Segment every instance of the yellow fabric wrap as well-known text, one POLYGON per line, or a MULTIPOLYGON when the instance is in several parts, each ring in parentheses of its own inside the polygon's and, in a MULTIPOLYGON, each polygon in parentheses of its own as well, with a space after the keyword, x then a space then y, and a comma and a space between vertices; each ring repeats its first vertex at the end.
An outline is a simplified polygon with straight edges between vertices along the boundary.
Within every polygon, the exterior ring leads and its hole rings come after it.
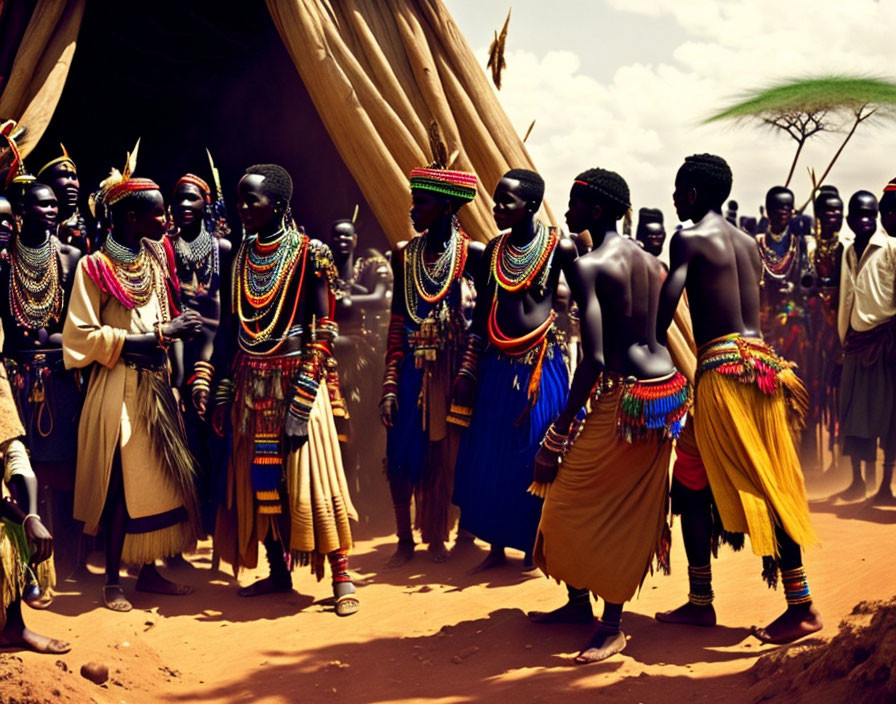
MULTIPOLYGON (((277 536, 288 540, 288 547, 300 564, 310 564, 318 578, 322 578, 325 555, 340 549, 350 549, 353 545, 349 520, 357 520, 357 513, 351 501, 343 467, 338 437, 326 388, 323 384, 318 390, 308 421, 309 439, 297 452, 286 455, 287 525, 281 528, 279 515, 258 512, 251 482, 251 466, 254 452, 252 410, 233 405, 233 451, 228 469, 226 498, 218 513, 215 535, 215 543, 223 560, 232 565, 235 574, 243 567, 251 569, 257 565, 259 543, 271 528, 277 536)), ((283 399, 284 415, 288 399, 283 399)))
POLYGON ((622 604, 633 597, 649 571, 666 535, 669 475, 672 441, 657 433, 631 445, 617 435, 616 420, 617 404, 622 390, 620 386, 601 395, 586 418, 581 432, 561 465, 557 476, 547 492, 534 550, 534 561, 546 574, 575 588, 586 589, 609 602, 622 604))
MULTIPOLYGON (((725 531, 749 533, 753 553, 762 556, 778 556, 778 550, 774 532, 775 525, 780 524, 791 538, 802 547, 815 544, 817 539, 810 523, 806 489, 793 437, 784 385, 793 383, 788 378, 774 394, 766 395, 757 386, 714 371, 706 371, 698 376, 695 398, 694 429, 700 454, 706 469, 711 488, 725 531)), ((786 370, 780 374, 795 377, 792 371, 786 370)))
POLYGON ((12 603, 20 598, 25 585, 26 575, 25 565, 21 559, 19 552, 10 534, 9 528, 5 522, 0 521, 0 608, 0 627, 5 626, 6 614, 6 608, 12 603))

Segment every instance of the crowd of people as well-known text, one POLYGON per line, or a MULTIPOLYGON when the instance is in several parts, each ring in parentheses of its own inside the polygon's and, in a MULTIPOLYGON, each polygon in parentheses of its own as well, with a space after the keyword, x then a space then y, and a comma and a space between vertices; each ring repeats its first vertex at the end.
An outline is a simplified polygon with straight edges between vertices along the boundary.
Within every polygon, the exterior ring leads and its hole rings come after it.
POLYGON ((811 526, 802 466, 820 471, 823 444, 852 458, 854 481, 840 499, 865 498, 881 445, 886 461, 874 501, 889 502, 896 449, 896 182, 887 185, 880 200, 865 190, 850 197, 846 220, 855 238, 840 240, 844 204, 835 188, 822 186, 814 201, 814 219, 795 211, 793 193, 781 186, 769 190, 763 222, 737 222, 730 169, 718 155, 687 157, 675 177, 673 201, 681 226, 669 241, 669 266, 660 261, 665 235, 661 210, 643 208, 632 238, 630 189, 621 174, 595 167, 580 174, 571 184, 566 235, 538 220, 545 182, 531 169, 511 169, 493 188, 495 235, 485 246, 463 233, 457 212, 477 194, 477 177, 438 161, 409 173, 411 237, 386 256, 373 251, 357 258, 354 218, 334 221, 327 244, 307 235, 291 213, 292 177, 278 164, 250 165, 235 189, 242 236, 232 234, 219 181, 186 173, 166 200, 155 181, 135 176, 134 157, 95 188, 84 215, 76 164, 66 152, 31 175, 19 158, 4 176, 0 208, 0 284, 9 295, 2 309, 4 378, 0 380, 0 429, 5 472, 0 577, 5 617, 0 642, 58 654, 70 646, 26 629, 21 603, 41 609, 53 600, 53 537, 74 562, 83 561, 84 544, 66 527, 75 523, 100 540, 106 557, 102 604, 121 613, 133 608, 119 578, 122 565, 136 568, 136 590, 183 597, 191 590, 162 576, 156 562, 182 560, 200 538, 213 536, 214 557, 238 570, 256 567, 262 543, 270 574, 238 591, 244 598, 293 590, 292 568, 307 565, 320 581, 329 563, 335 614, 354 615, 361 605, 347 568, 356 505, 375 481, 363 460, 384 434, 386 477, 395 515, 397 546, 386 567, 396 568, 415 558, 415 528, 437 563, 450 558, 448 544, 459 508, 456 541, 485 540, 491 549, 476 571, 507 563, 507 548, 523 552, 523 564, 566 584, 568 601, 554 611, 529 613, 533 623, 592 623, 591 595, 604 599, 603 613, 577 662, 600 661, 623 650, 622 609, 653 569, 669 570, 670 512, 680 515, 690 586, 686 604, 656 616, 662 623, 714 625, 711 560, 721 541, 740 548, 746 534, 770 585, 782 581, 787 609, 753 634, 764 643, 788 643, 821 629, 802 562, 802 549, 818 542, 811 526))

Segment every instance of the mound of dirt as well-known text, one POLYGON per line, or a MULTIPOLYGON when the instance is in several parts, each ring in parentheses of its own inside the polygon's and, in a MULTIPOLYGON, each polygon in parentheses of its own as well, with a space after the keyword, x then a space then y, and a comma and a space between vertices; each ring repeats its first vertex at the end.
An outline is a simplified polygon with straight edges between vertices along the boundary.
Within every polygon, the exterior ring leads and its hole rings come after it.
POLYGON ((840 624, 838 633, 830 642, 810 641, 795 648, 779 649, 759 659, 749 672, 756 682, 750 690, 756 702, 786 698, 790 701, 849 701, 864 704, 873 704, 896 701, 896 597, 886 601, 860 602, 840 624))
POLYGON ((11 654, 0 654, 0 702, 7 704, 83 704, 96 702, 87 689, 94 686, 76 677, 62 660, 57 660, 54 667, 51 659, 45 668, 28 668, 27 674, 22 658, 11 654))

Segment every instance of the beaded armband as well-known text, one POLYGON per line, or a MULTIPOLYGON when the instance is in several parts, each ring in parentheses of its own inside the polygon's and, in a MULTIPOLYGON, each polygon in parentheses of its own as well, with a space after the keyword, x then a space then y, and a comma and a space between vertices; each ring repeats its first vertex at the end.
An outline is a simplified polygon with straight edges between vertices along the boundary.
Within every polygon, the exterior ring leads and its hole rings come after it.
POLYGON ((403 316, 393 313, 391 317, 387 338, 387 348, 385 360, 385 370, 383 382, 381 403, 388 398, 397 398, 399 369, 405 354, 404 347, 405 328, 403 316))
POLYGON ((329 318, 322 318, 313 322, 311 328, 311 338, 306 347, 300 367, 299 375, 294 388, 294 394, 288 411, 291 415, 302 422, 307 422, 319 387, 321 382, 326 380, 327 372, 327 362, 332 356, 333 343, 338 333, 338 326, 335 321, 329 318))
POLYGON ((326 278, 332 291, 338 276, 332 252, 329 246, 318 240, 313 239, 309 241, 309 253, 313 271, 316 276, 326 278))
POLYGON ((210 362, 199 360, 194 365, 193 373, 187 383, 192 395, 200 391, 204 391, 210 394, 212 381, 214 374, 214 367, 210 362))
POLYGON ((477 381, 478 368, 480 356, 486 345, 484 339, 480 336, 476 334, 471 334, 468 339, 468 343, 462 355, 458 376, 464 376, 475 382, 477 381))
POLYGON ((234 381, 228 378, 224 378, 219 383, 216 389, 214 402, 216 406, 226 405, 231 403, 233 399, 235 387, 234 381))

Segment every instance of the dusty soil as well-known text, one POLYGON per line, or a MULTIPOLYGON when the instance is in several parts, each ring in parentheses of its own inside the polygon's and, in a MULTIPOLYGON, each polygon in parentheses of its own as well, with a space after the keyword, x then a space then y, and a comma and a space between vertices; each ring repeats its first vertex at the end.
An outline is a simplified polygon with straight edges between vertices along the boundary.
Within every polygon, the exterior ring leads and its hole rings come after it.
MULTIPOLYGON (((810 584, 827 628, 808 644, 784 648, 762 645, 749 636, 749 625, 770 622, 784 608, 783 593, 769 591, 760 579, 761 563, 748 552, 723 551, 713 569, 719 627, 708 629, 660 625, 652 614, 682 604, 687 592, 686 560, 676 525, 672 576, 649 576, 638 598, 627 607, 622 626, 630 640, 624 653, 597 665, 575 666, 570 659, 589 637, 590 626, 538 626, 527 621, 526 610, 552 608, 562 603, 566 590, 539 574, 521 572, 521 555, 512 554, 508 565, 474 577, 466 572, 486 555, 482 544, 436 566, 421 549, 409 566, 388 572, 382 568, 392 549, 391 537, 361 539, 351 559, 362 602, 362 612, 345 620, 336 617, 327 603, 329 583, 316 583, 305 569, 294 573, 295 592, 250 600, 236 597, 237 582, 224 572, 212 572, 209 544, 190 559, 195 569, 168 570, 169 575, 196 588, 190 597, 167 597, 133 593, 133 578, 124 581, 136 609, 127 614, 114 613, 100 606, 101 576, 95 573, 62 584, 51 611, 25 610, 31 628, 73 642, 72 652, 60 657, 21 652, 0 655, 0 701, 12 703, 77 702, 337 702, 481 702, 593 701, 598 692, 605 702, 727 701, 841 701, 850 692, 882 702, 895 677, 882 667, 896 661, 896 602, 884 609, 868 603, 893 598, 896 588, 891 556, 896 510, 820 501, 813 504, 813 518, 822 544, 805 555, 810 584), (91 660, 109 666, 110 682, 97 686, 79 676, 80 667, 91 660), (863 654, 887 638, 881 655, 863 654)), ((240 574, 243 585, 262 573, 240 574)))

